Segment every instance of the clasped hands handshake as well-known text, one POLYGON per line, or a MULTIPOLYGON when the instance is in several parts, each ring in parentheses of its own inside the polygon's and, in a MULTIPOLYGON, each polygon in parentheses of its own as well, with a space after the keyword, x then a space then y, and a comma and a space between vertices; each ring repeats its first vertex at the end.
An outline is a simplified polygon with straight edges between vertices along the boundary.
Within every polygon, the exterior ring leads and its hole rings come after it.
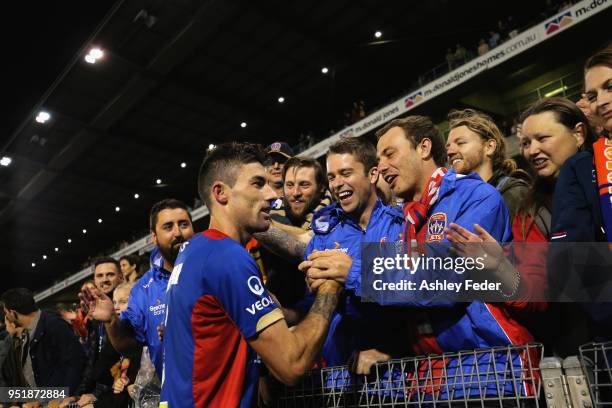
POLYGON ((337 286, 344 287, 350 269, 352 265, 352 258, 344 252, 339 250, 327 250, 325 251, 315 251, 310 254, 307 260, 302 262, 298 267, 305 275, 307 284, 311 292, 315 293, 321 289, 330 286, 337 286))

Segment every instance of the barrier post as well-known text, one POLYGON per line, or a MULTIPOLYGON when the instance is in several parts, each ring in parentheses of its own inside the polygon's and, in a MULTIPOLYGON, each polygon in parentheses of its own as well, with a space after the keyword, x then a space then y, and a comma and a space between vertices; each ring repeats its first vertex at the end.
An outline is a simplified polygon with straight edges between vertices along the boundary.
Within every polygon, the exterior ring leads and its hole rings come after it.
POLYGON ((562 368, 562 362, 560 358, 556 357, 545 357, 540 363, 540 371, 542 376, 542 380, 544 384, 544 394, 546 402, 548 408, 570 408, 569 401, 567 398, 567 393, 562 368))

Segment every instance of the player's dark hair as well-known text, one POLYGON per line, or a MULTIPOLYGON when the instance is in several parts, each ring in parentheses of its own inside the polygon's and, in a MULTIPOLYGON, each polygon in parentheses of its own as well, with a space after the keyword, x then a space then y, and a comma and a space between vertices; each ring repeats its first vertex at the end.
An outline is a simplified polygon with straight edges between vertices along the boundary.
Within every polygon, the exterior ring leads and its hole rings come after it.
POLYGON ((123 261, 121 260, 126 260, 130 266, 138 266, 139 260, 138 256, 133 254, 128 254, 130 255, 124 255, 119 258, 119 262, 123 261))
POLYGON ((6 309, 15 310, 18 314, 26 315, 38 310, 35 302, 33 293, 28 288, 13 288, 4 292, 0 298, 6 309))
POLYGON ((431 142, 431 153, 434 161, 437 166, 445 166, 447 157, 444 138, 437 127, 429 117, 416 115, 406 117, 393 120, 375 133, 379 140, 387 131, 394 127, 398 127, 402 129, 406 138, 412 145, 414 149, 420 144, 423 139, 429 139, 431 142))
POLYGON ((604 48, 600 50, 588 58, 588 60, 586 61, 584 69, 587 71, 591 68, 598 66, 606 66, 612 69, 612 42, 604 48))
POLYGON ((591 146, 597 140, 597 136, 592 129, 587 118, 581 109, 577 107, 575 103, 564 97, 551 97, 540 100, 529 107, 521 114, 520 122, 524 122, 530 116, 546 112, 552 112, 556 121, 568 129, 574 129, 577 124, 582 123, 585 129, 585 144, 580 148, 591 146))
POLYGON ((284 165, 282 172, 282 177, 284 182, 286 175, 287 171, 291 168, 295 168, 294 172, 301 168, 313 168, 315 173, 315 180, 317 184, 317 189, 321 190, 327 188, 327 180, 322 166, 316 159, 296 156, 289 159, 284 165))
POLYGON ((119 272, 121 272, 119 261, 112 257, 107 256, 103 256, 95 259, 94 258, 92 269, 95 270, 95 268, 99 265, 109 263, 114 264, 119 272))
POLYGON ((376 154, 376 148, 370 142, 363 138, 353 137, 347 137, 349 138, 342 139, 330 146, 326 157, 328 157, 333 154, 350 154, 358 161, 363 164, 366 176, 372 168, 377 166, 378 162, 376 154))
POLYGON ((188 215, 190 222, 192 222, 192 218, 188 207, 183 201, 172 198, 168 198, 160 201, 154 204, 150 212, 150 227, 151 231, 155 231, 155 227, 157 223, 159 213, 163 210, 168 209, 182 209, 186 211, 188 215))
POLYGON ((263 148, 258 144, 234 142, 229 142, 217 146, 208 152, 200 167, 198 179, 198 191, 201 198, 209 209, 212 201, 211 196, 211 189, 213 184, 217 181, 221 181, 231 187, 233 187, 238 177, 238 167, 243 164, 258 163, 263 164, 266 157, 263 148))

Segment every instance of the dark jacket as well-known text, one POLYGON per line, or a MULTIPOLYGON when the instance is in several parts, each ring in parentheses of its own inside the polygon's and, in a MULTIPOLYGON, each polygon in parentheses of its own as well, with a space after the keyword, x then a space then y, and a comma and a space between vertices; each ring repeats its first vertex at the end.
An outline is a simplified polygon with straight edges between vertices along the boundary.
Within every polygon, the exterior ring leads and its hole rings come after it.
POLYGON ((612 299, 612 265, 607 244, 591 245, 586 243, 607 242, 603 227, 601 212, 594 175, 593 154, 591 150, 587 149, 576 154, 568 159, 561 168, 557 179, 553 201, 551 241, 548 253, 548 275, 552 298, 568 301, 580 302, 580 308, 576 308, 576 303, 561 303, 554 305, 559 309, 565 307, 572 309, 573 317, 559 310, 558 316, 563 316, 564 321, 584 321, 588 327, 584 330, 571 330, 572 336, 564 332, 561 337, 566 342, 556 348, 559 355, 574 354, 577 346, 587 341, 607 341, 612 339, 612 303, 605 303, 612 299))
POLYGON ((70 325, 62 319, 54 315, 41 311, 40 318, 33 336, 30 340, 30 355, 36 384, 40 387, 69 387, 71 395, 78 385, 85 362, 85 356, 82 348, 70 325))
POLYGON ((603 225, 596 183, 594 176, 593 153, 589 150, 585 150, 574 155, 565 162, 561 169, 557 180, 553 202, 552 227, 553 242, 607 242, 603 229, 603 225))
MULTIPOLYGON (((95 383, 95 387, 93 393, 97 399, 96 407, 101 408, 116 408, 128 406, 131 399, 127 391, 127 385, 120 394, 114 394, 112 387, 114 382, 113 371, 119 368, 122 357, 114 348, 109 341, 104 344, 92 371, 92 377, 95 383)), ((142 348, 138 348, 135 352, 123 357, 129 359, 129 365, 126 374, 130 381, 129 384, 133 384, 140 367, 140 359, 142 352, 142 348)))
POLYGON ((17 387, 28 386, 23 375, 20 359, 22 348, 22 343, 20 338, 15 338, 5 331, 0 334, 1 339, 0 342, 0 386, 5 387, 17 387))
POLYGON ((95 387, 94 367, 104 346, 106 338, 104 331, 103 323, 91 320, 87 323, 88 334, 83 345, 86 358, 85 366, 81 376, 81 380, 76 390, 75 394, 78 395, 92 393, 95 387))
POLYGON ((521 171, 517 171, 516 174, 522 177, 507 176, 501 171, 496 171, 488 182, 488 183, 496 188, 502 196, 502 197, 508 208, 510 217, 510 223, 512 224, 514 218, 521 207, 529 191, 530 184, 527 180, 529 176, 527 173, 521 171))

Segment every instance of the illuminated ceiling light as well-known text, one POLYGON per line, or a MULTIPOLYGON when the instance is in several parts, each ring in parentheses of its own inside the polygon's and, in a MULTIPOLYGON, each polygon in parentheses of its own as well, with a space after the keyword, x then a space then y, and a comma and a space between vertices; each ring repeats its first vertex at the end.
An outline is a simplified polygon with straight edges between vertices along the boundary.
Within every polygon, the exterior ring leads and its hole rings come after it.
POLYGON ((104 56, 104 52, 99 48, 93 48, 89 51, 89 55, 94 58, 97 59, 99 59, 103 57, 104 56))
POLYGON ((120 207, 118 206, 116 206, 115 209, 116 212, 119 212, 120 211, 120 207))
POLYGON ((214 144, 209 144, 208 149, 208 150, 212 150, 217 146, 214 144))
POLYGON ((57 247, 55 247, 54 250, 55 252, 59 252, 59 248, 57 247))
POLYGON ((98 60, 104 57, 104 52, 99 48, 92 48, 89 52, 84 58, 84 60, 88 63, 93 64, 97 62, 97 60, 98 60))
POLYGON ((327 74, 329 71, 330 70, 326 67, 323 67, 321 70, 321 71, 323 74, 327 74))
POLYGON ((0 160, 0 165, 5 167, 9 166, 12 162, 12 160, 11 158, 7 156, 3 156, 0 160))
POLYGON ((48 112, 44 111, 40 111, 36 117, 36 119, 35 117, 36 122, 43 124, 47 122, 51 117, 51 116, 48 112))
POLYGON ((82 229, 82 233, 85 234, 87 233, 87 230, 86 229, 82 229))
POLYGON ((47 259, 47 255, 42 255, 42 259, 45 260, 47 259))
POLYGON ((374 34, 375 38, 381 38, 382 36, 382 32, 380 31, 376 31, 374 34))
POLYGON ((159 185, 163 182, 162 181, 161 179, 156 179, 156 184, 159 185))
POLYGON ((246 122, 242 122, 240 125, 242 128, 246 128, 247 124, 246 122))
POLYGON ((36 263, 32 262, 31 265, 32 268, 36 267, 36 263))
POLYGON ((104 221, 100 218, 97 220, 99 224, 100 224, 104 221))
POLYGON ((281 96, 281 97, 278 98, 278 102, 280 103, 284 103, 285 99, 285 98, 281 96))
POLYGON ((73 242, 72 241, 69 237, 67 240, 67 241, 69 244, 73 242))
POLYGON ((141 196, 137 193, 134 194, 134 199, 137 199, 141 196))
POLYGON ((181 168, 186 168, 186 166, 187 166, 185 162, 182 162, 180 165, 181 168))

